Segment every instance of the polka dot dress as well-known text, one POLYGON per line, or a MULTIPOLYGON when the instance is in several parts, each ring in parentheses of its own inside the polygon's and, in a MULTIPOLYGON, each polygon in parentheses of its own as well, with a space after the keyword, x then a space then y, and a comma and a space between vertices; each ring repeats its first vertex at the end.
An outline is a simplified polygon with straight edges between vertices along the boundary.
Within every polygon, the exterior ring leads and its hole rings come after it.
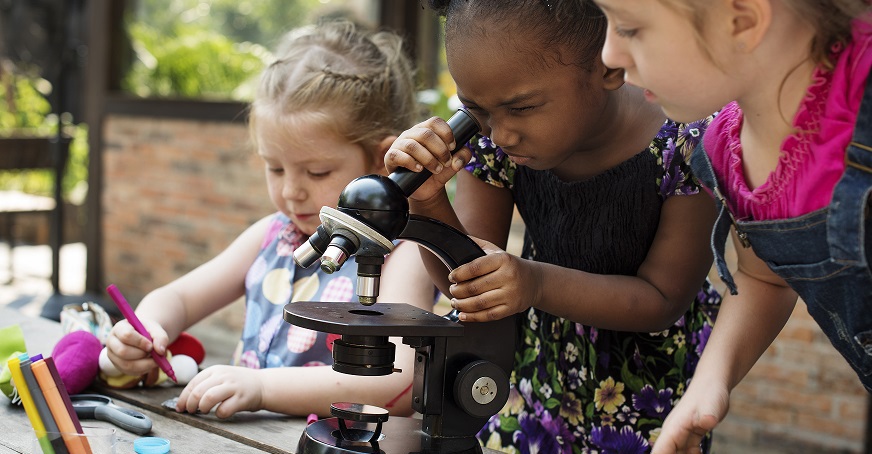
POLYGON ((357 300, 355 289, 356 267, 353 256, 339 271, 328 275, 315 266, 305 269, 298 266, 293 262, 292 252, 308 237, 298 232, 285 214, 276 213, 266 235, 259 254, 246 275, 246 318, 241 340, 233 359, 233 364, 253 368, 292 366, 316 366, 332 364, 332 343, 338 336, 291 325, 283 320, 283 309, 286 304, 301 301, 321 301, 344 302, 357 300))

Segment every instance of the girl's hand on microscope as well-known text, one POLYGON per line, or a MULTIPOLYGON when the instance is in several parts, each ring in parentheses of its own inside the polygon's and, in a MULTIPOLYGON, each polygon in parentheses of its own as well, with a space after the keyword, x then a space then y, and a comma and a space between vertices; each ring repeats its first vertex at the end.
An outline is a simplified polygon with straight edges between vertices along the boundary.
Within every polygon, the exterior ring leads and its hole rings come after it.
POLYGON ((454 138, 451 129, 446 121, 436 116, 424 121, 403 132, 391 145, 384 158, 387 171, 392 172, 399 167, 404 167, 418 173, 427 168, 433 175, 409 198, 416 201, 426 202, 432 199, 443 191, 445 184, 471 159, 471 152, 466 146, 452 156, 451 152, 454 148, 454 138))
POLYGON ((261 370, 235 366, 223 365, 215 365, 205 369, 194 377, 182 391, 176 404, 176 411, 194 414, 214 411, 217 418, 227 418, 240 411, 256 411, 263 408, 263 388, 261 379, 263 375, 261 370))
POLYGON ((541 293, 541 270, 534 262, 522 259, 506 252, 489 242, 471 237, 487 254, 455 269, 448 275, 451 282, 452 307, 461 312, 460 321, 489 321, 501 319, 526 310, 537 302, 541 293))
POLYGON ((161 325, 154 321, 143 318, 141 321, 152 337, 152 342, 135 330, 126 319, 117 322, 110 331, 106 341, 107 356, 117 369, 126 375, 137 376, 145 374, 157 366, 150 353, 153 348, 159 355, 166 355, 166 348, 169 343, 168 335, 161 325))

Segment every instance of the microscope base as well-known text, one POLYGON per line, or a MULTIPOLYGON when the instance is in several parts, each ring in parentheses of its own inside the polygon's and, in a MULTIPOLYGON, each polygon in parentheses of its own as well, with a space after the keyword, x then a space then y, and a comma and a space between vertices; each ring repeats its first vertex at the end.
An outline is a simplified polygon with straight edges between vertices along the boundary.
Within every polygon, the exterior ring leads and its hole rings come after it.
MULTIPOLYGON (((340 433, 339 418, 322 419, 307 426, 299 442, 297 452, 301 454, 335 454, 342 453, 355 454, 359 453, 378 454, 482 454, 482 449, 476 437, 448 438, 434 438, 421 431, 422 420, 414 418, 392 417, 382 424, 381 432, 376 443, 365 441, 351 441, 344 439, 340 433)), ((348 432, 367 440, 378 430, 376 423, 367 423, 345 420, 348 432)))

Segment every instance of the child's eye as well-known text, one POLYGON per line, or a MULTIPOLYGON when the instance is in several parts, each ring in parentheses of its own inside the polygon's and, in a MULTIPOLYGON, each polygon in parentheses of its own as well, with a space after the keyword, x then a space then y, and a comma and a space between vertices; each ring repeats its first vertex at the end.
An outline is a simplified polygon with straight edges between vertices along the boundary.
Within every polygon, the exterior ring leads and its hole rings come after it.
POLYGON ((470 106, 465 105, 464 108, 468 111, 474 114, 480 114, 484 113, 484 109, 474 105, 470 106))
POLYGON ((271 173, 278 174, 280 174, 284 172, 284 169, 282 168, 278 168, 268 167, 268 171, 271 173))
POLYGON ((631 38, 635 36, 637 32, 637 29, 628 29, 616 26, 614 29, 616 35, 623 38, 631 38))
POLYGON ((525 106, 521 107, 514 107, 510 108, 510 111, 513 112, 517 113, 524 112, 531 110, 535 108, 535 106, 525 106))
POLYGON ((316 178, 323 178, 329 176, 331 172, 329 171, 319 172, 309 171, 308 173, 311 177, 316 178))

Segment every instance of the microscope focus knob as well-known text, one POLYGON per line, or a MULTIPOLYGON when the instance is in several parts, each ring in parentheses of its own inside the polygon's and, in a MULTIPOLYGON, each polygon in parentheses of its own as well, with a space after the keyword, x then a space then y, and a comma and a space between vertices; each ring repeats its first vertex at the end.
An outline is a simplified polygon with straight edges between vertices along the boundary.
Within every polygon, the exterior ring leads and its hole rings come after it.
POLYGON ((509 389, 509 380, 504 370, 492 362, 481 360, 477 360, 468 364, 460 371, 454 384, 454 400, 459 407, 471 416, 482 418, 490 417, 502 409, 508 399, 509 389))

